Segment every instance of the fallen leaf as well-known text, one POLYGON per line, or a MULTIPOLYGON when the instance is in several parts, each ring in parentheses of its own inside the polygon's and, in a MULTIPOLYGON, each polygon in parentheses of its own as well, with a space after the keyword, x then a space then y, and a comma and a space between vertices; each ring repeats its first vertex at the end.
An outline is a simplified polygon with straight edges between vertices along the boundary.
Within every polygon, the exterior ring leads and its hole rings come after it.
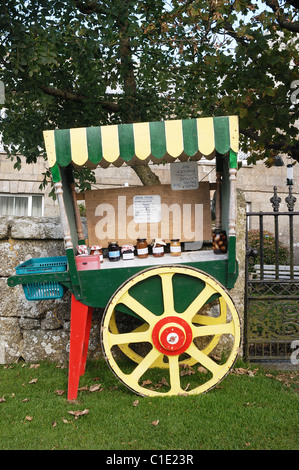
POLYGON ((146 385, 152 384, 152 381, 150 380, 146 380, 142 382, 142 387, 146 385))
POLYGON ((101 384, 98 384, 90 386, 89 391, 92 392, 101 391, 104 389, 101 386, 101 384))
POLYGON ((68 411, 69 414, 74 415, 77 419, 77 417, 89 414, 89 410, 88 409, 84 409, 83 411, 78 410, 74 411, 68 411))
POLYGON ((56 390, 53 392, 60 396, 64 395, 65 394, 65 390, 61 390, 60 389, 56 390))
POLYGON ((62 418, 63 423, 67 424, 71 424, 71 421, 66 420, 64 417, 63 420, 62 418))
POLYGON ((29 368, 32 369, 36 369, 40 367, 40 364, 31 364, 29 368))
POLYGON ((32 417, 28 415, 27 415, 25 419, 25 421, 32 421, 33 419, 33 417, 32 417))
POLYGON ((135 400, 133 403, 134 408, 135 407, 138 406, 139 402, 139 400, 135 400))
POLYGON ((97 377, 93 378, 93 381, 96 381, 101 380, 100 377, 97 377))
POLYGON ((162 377, 161 381, 159 382, 163 385, 169 386, 169 384, 165 378, 166 377, 162 377))
POLYGON ((4 397, 4 396, 0 398, 0 403, 6 402, 5 398, 4 397))
POLYGON ((24 403, 29 401, 29 399, 27 398, 23 399, 22 402, 24 402, 24 403))
POLYGON ((192 375, 195 374, 195 371, 192 369, 193 368, 187 365, 185 363, 183 369, 180 373, 180 376, 192 375))
POLYGON ((55 421, 53 421, 52 426, 53 428, 57 426, 57 422, 55 421))
POLYGON ((89 389, 89 387, 88 386, 84 386, 79 388, 78 387, 78 391, 88 391, 89 389))
POLYGON ((33 378, 30 382, 29 380, 29 384, 32 384, 37 383, 38 379, 36 377, 34 380, 33 378))
POLYGON ((198 372, 202 373, 207 374, 207 369, 202 366, 199 366, 197 369, 198 372))
POLYGON ((159 420, 156 420, 150 423, 154 426, 157 426, 159 424, 159 420))

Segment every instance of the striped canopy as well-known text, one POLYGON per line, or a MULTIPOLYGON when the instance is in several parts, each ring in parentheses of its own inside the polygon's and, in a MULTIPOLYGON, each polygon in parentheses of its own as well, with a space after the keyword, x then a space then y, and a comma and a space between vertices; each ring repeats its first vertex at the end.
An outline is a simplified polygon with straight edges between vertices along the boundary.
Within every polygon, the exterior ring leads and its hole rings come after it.
POLYGON ((236 155, 238 151, 238 117, 233 115, 228 117, 200 118, 196 119, 112 125, 97 127, 80 128, 44 131, 44 138, 49 165, 53 174, 58 170, 58 166, 65 167, 71 163, 78 167, 88 166, 93 167, 99 166, 106 167, 110 165, 120 166, 124 163, 131 165, 141 162, 145 163, 151 161, 155 163, 172 162, 178 159, 182 161, 191 160, 198 160, 203 156, 209 159, 215 158, 216 152, 223 155, 230 154, 230 166, 236 167, 236 155))

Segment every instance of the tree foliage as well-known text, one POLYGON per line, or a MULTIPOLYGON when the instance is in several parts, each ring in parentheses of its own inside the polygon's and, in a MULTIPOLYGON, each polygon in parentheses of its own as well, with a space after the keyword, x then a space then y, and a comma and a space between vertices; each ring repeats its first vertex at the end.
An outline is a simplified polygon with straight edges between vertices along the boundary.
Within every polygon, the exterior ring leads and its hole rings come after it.
MULTIPOLYGON (((105 124, 217 115, 238 114, 240 118, 241 144, 245 152, 251 151, 251 160, 264 159, 270 166, 277 152, 284 152, 299 160, 298 129, 294 124, 298 116, 298 105, 291 103, 292 84, 297 79, 299 22, 296 2, 276 0, 263 0, 259 9, 255 0, 174 0, 170 2, 162 0, 63 0, 9 0, 2 3, 0 11, 0 35, 1 79, 5 85, 5 99, 6 117, 1 120, 0 128, 7 153, 16 159, 16 168, 20 165, 18 154, 24 155, 28 163, 34 162, 38 156, 44 153, 42 131, 46 129, 101 125, 105 124)), ((157 184, 157 178, 143 168, 136 166, 135 170, 144 184, 157 184)))

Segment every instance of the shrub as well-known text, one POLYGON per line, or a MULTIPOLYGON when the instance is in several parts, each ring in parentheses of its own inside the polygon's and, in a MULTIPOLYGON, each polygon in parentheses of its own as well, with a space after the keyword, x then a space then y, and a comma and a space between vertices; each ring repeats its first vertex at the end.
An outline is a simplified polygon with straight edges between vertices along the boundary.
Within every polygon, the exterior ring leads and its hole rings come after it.
MULTIPOLYGON (((264 264, 272 265, 276 263, 275 242, 275 238, 273 234, 267 231, 263 231, 263 244, 264 264)), ((248 235, 248 245, 253 249, 257 250, 258 256, 254 258, 250 257, 248 262, 249 270, 253 270, 253 266, 256 264, 260 264, 260 234, 259 230, 249 230, 248 235)), ((289 264, 289 250, 281 241, 278 245, 279 263, 281 265, 285 265, 289 264)))

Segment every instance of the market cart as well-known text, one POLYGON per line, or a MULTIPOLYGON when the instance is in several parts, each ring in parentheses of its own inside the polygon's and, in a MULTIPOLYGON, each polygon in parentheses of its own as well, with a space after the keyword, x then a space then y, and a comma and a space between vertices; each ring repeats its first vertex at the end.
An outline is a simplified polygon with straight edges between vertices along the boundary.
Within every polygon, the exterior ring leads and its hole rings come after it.
POLYGON ((61 257, 31 259, 16 268, 16 274, 8 279, 8 286, 22 285, 27 299, 35 301, 62 297, 68 289, 71 293, 71 317, 68 400, 76 399, 80 376, 84 374, 93 308, 100 307, 105 308, 101 326, 101 342, 105 359, 113 372, 127 387, 138 394, 147 396, 203 393, 217 385, 231 369, 237 356, 240 343, 240 320, 229 291, 235 284, 238 274, 236 254, 236 185, 238 138, 238 117, 204 118, 45 131, 44 136, 48 160, 60 209, 66 255, 61 257), (72 169, 142 164, 150 161, 157 163, 171 163, 171 185, 127 187, 87 191, 84 195, 87 213, 88 241, 84 237, 78 207, 72 169), (196 162, 203 157, 215 161, 217 178, 213 188, 206 181, 198 182, 196 162), (210 190, 215 189, 216 212, 215 221, 211 221, 210 190), (159 384, 153 384, 150 373, 157 368, 161 369, 163 376, 159 384))

